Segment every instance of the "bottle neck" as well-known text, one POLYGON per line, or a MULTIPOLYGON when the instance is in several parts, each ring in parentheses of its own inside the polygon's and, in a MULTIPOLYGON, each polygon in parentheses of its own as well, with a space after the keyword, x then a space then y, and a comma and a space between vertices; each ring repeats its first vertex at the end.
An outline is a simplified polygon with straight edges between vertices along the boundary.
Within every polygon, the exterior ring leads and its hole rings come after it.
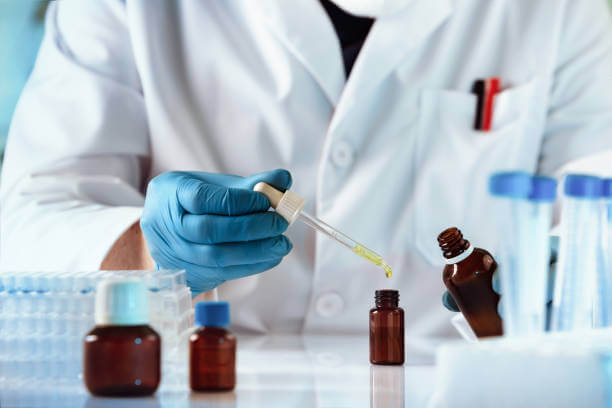
POLYGON ((226 327, 208 326, 197 326, 195 330, 195 332, 200 333, 207 333, 211 335, 219 335, 228 334, 229 332, 226 327))
POLYGON ((394 290, 380 290, 375 292, 375 302, 376 308, 397 308, 399 304, 399 292, 394 290))
POLYGON ((449 259, 457 257, 468 250, 470 247, 470 242, 464 238, 460 230, 454 227, 452 227, 442 232, 438 237, 438 243, 442 251, 444 258, 449 259))
POLYGON ((198 328, 217 329, 226 329, 227 326, 218 325, 214 325, 208 324, 208 325, 195 322, 195 327, 198 328))

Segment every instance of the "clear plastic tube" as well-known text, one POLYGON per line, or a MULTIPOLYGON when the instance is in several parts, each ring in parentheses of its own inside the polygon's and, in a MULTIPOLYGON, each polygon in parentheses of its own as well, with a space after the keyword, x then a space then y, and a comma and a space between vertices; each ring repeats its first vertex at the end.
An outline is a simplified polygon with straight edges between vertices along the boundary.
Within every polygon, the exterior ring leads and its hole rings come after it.
POLYGON ((531 204, 528 200, 532 187, 533 180, 530 174, 523 172, 503 172, 492 175, 489 184, 489 191, 496 198, 499 241, 495 255, 498 264, 497 272, 501 287, 501 297, 503 332, 504 336, 516 336, 525 334, 523 312, 528 294, 525 289, 529 284, 527 271, 531 270, 529 263, 529 249, 530 241, 527 237, 529 233, 530 212, 531 204))
POLYGON ((505 336, 516 336, 525 334, 524 323, 524 307, 529 294, 524 288, 529 286, 526 282, 526 271, 532 270, 528 265, 529 240, 527 240, 530 205, 526 200, 513 198, 500 199, 499 205, 502 210, 498 224, 499 232, 502 239, 496 258, 498 262, 498 271, 501 287, 501 295, 500 300, 502 304, 503 330, 505 336))
POLYGON ((314 229, 333 239, 357 254, 378 266, 382 267, 385 272, 386 277, 389 278, 392 276, 392 271, 389 265, 385 263, 384 259, 380 255, 342 233, 321 220, 308 214, 302 210, 297 218, 314 229))
POLYGON ((544 332, 546 328, 546 322, 547 310, 546 306, 548 287, 548 278, 550 263, 550 229, 552 222, 553 202, 532 201, 529 205, 528 212, 528 231, 524 238, 527 240, 525 248, 528 253, 525 259, 529 264, 521 268, 521 286, 520 293, 521 299, 519 303, 520 310, 519 315, 521 330, 522 334, 535 334, 544 332))
POLYGON ((566 331, 593 328, 593 309, 595 282, 601 259, 599 248, 601 232, 599 200, 572 197, 566 196, 564 200, 561 223, 561 232, 558 264, 553 303, 553 331, 566 331))
POLYGON ((602 204, 602 240, 600 252, 602 258, 600 262, 597 279, 596 308, 596 320, 595 322, 597 327, 612 327, 612 199, 606 197, 602 204))

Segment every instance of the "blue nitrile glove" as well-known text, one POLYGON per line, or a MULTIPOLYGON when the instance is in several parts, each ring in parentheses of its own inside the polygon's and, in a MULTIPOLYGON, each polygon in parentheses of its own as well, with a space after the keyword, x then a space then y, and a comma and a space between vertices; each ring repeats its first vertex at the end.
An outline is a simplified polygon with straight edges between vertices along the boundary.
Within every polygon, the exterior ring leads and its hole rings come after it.
MULTIPOLYGON (((555 236, 550 236, 550 243, 551 250, 550 259, 550 263, 548 279, 547 302, 547 327, 549 326, 551 314, 551 308, 554 286, 554 281, 556 273, 557 253, 558 255, 559 238, 555 236)), ((442 297, 442 303, 447 309, 454 312, 458 312, 460 311, 456 303, 448 291, 445 291, 442 297)), ((492 286, 493 290, 502 296, 500 286, 499 277, 497 271, 495 271, 492 278, 492 286)), ((501 300, 498 304, 498 314, 503 317, 503 312, 502 303, 501 300)))
POLYGON ((290 252, 293 244, 282 234, 289 224, 275 212, 268 211, 270 204, 265 195, 252 190, 255 184, 263 181, 283 191, 291 186, 291 174, 285 170, 274 170, 244 178, 239 176, 198 172, 168 172, 155 177, 149 184, 140 225, 157 268, 164 269, 186 269, 187 282, 194 296, 214 288, 226 281, 247 276, 265 271, 279 264, 284 256, 290 252))
POLYGON ((442 302, 445 308, 453 312, 460 312, 460 310, 454 299, 448 290, 446 290, 443 294, 442 298, 442 302))

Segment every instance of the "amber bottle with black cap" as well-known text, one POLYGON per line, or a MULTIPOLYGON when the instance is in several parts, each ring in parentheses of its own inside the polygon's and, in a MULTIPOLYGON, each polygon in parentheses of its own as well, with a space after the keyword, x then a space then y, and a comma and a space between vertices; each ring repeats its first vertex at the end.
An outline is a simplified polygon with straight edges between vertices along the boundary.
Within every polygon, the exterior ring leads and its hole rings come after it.
POLYGON ((447 264, 443 272, 443 281, 454 300, 475 333, 479 337, 497 336, 502 334, 502 322, 497 310, 499 295, 492 289, 492 276, 498 266, 490 252, 480 248, 475 248, 463 236, 459 229, 453 227, 445 230, 438 237, 438 242, 447 264))

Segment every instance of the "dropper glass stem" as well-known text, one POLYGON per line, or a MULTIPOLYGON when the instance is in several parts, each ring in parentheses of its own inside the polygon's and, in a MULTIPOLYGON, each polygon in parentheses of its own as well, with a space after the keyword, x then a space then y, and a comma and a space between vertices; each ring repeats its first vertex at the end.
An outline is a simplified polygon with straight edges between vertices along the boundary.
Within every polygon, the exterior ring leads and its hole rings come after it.
POLYGON ((271 205, 281 217, 287 220, 290 224, 297 219, 299 219, 312 228, 335 240, 363 258, 383 268, 388 279, 392 276, 392 270, 380 255, 357 242, 319 219, 308 214, 302 210, 306 200, 289 190, 282 192, 264 182, 259 182, 253 188, 253 190, 263 194, 267 197, 271 205))
POLYGON ((303 211, 302 210, 297 218, 312 228, 322 233, 338 242, 360 256, 381 267, 384 269, 386 277, 389 278, 392 276, 392 270, 384 261, 380 255, 342 233, 321 220, 303 211))

